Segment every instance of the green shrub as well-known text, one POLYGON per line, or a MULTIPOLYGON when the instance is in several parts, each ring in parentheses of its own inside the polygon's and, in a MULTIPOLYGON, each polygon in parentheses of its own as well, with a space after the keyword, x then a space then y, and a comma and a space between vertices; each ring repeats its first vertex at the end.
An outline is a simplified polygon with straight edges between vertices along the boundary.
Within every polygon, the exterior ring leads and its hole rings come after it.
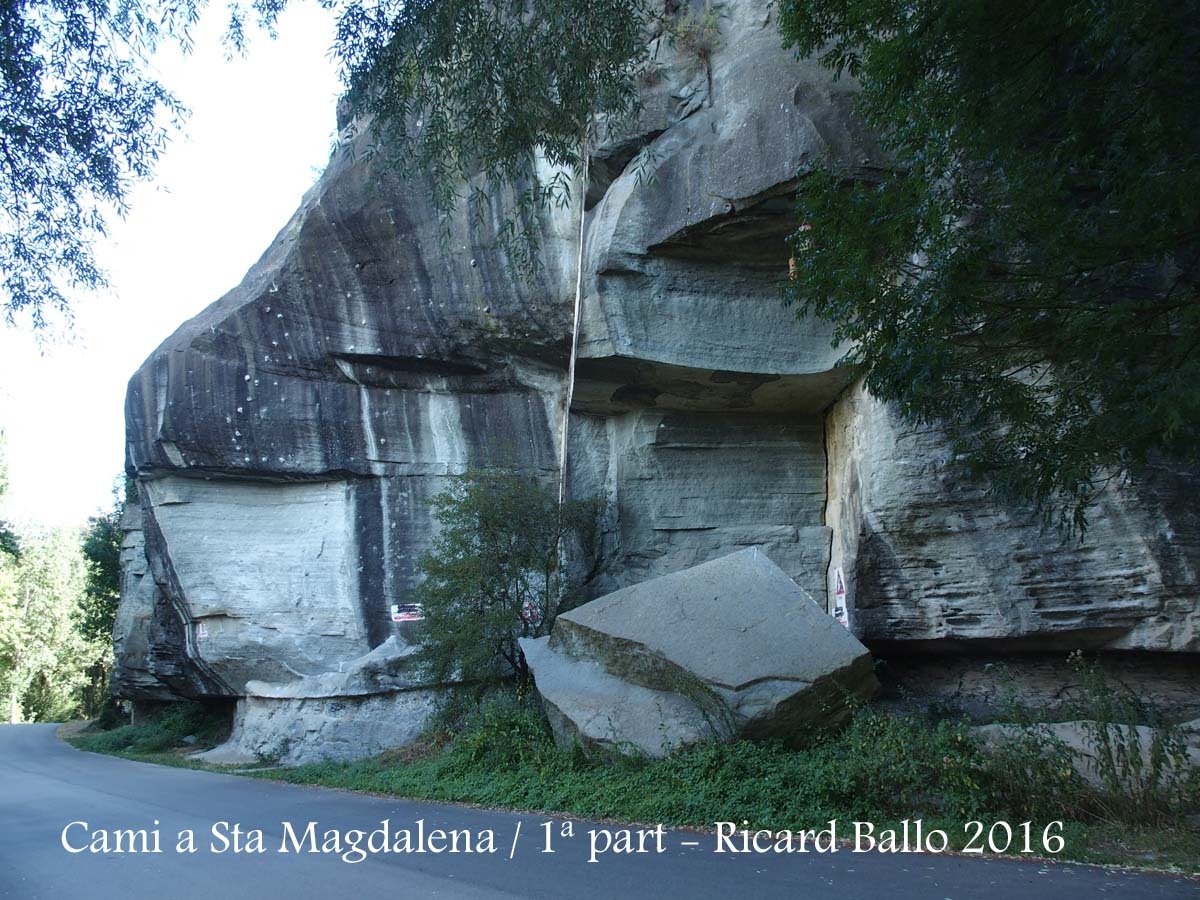
POLYGON ((183 745, 185 736, 195 737, 195 747, 212 746, 224 739, 228 732, 230 719, 228 706, 217 703, 180 702, 171 704, 134 724, 125 724, 107 731, 82 735, 76 742, 82 749, 98 752, 140 755, 162 753, 183 745))
POLYGON ((681 51, 691 54, 707 66, 710 62, 712 55, 720 45, 719 15, 717 11, 706 4, 703 10, 688 10, 675 23, 668 23, 667 32, 668 40, 681 51))
POLYGON ((980 772, 981 785, 988 798, 988 808, 1003 814, 1013 821, 1033 820, 1042 821, 1091 818, 1091 791, 1075 767, 1075 757, 1066 745, 1046 732, 1030 729, 989 750, 983 759, 980 772))
POLYGON ((475 710, 468 714, 451 747, 449 755, 451 767, 464 771, 509 768, 529 765, 544 766, 556 752, 550 727, 544 714, 534 701, 523 699, 508 691, 484 700, 475 710))
POLYGON ((121 709, 116 700, 109 696, 101 706, 97 718, 90 723, 85 729, 85 733, 92 733, 109 731, 129 723, 129 715, 121 709))
POLYGON ((596 527, 602 501, 596 498, 558 503, 557 496, 529 474, 511 468, 473 469, 451 480, 450 486, 431 500, 440 530, 418 565, 424 580, 413 596, 424 608, 420 655, 431 680, 477 680, 512 675, 522 681, 528 678, 528 668, 518 640, 548 634, 557 613, 568 605, 581 583, 564 562, 564 548, 573 546, 588 563, 594 558, 596 527))
POLYGON ((1198 803, 1197 778, 1188 765, 1186 741, 1177 726, 1173 725, 1155 704, 1105 672, 1098 661, 1076 650, 1068 657, 1079 679, 1065 703, 1051 710, 1023 704, 1013 686, 1008 693, 1001 718, 1024 729, 990 752, 987 765, 991 790, 1000 804, 1017 816, 1043 811, 1056 817, 1081 820, 1095 820, 1130 826, 1174 821, 1198 803), (1077 770, 1078 754, 1042 727, 1045 722, 1077 721, 1083 723, 1084 751, 1091 759, 1091 783, 1077 770), (1140 733, 1134 725, 1153 729, 1149 734, 1140 733))
POLYGON ((1097 662, 1078 652, 1071 656, 1082 683, 1081 700, 1071 709, 1072 717, 1086 722, 1088 748, 1103 786, 1096 794, 1097 814, 1111 821, 1126 823, 1156 822, 1171 818, 1193 802, 1196 794, 1189 784, 1189 770, 1186 740, 1178 727, 1169 722, 1157 707, 1125 685, 1111 679, 1097 662), (1139 732, 1135 725, 1144 725, 1154 730, 1147 735, 1139 732))

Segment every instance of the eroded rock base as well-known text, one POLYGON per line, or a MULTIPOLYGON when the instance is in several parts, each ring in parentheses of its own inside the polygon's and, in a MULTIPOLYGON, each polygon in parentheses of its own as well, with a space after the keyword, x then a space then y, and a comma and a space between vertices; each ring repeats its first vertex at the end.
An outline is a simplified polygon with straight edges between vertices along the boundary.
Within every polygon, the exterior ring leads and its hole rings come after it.
POLYGON ((415 647, 393 636, 370 652, 349 662, 341 672, 329 672, 278 683, 249 681, 246 696, 238 701, 229 741, 200 756, 206 761, 221 764, 299 765, 324 760, 344 761, 366 757, 411 744, 426 730, 446 687, 426 683, 415 660, 415 647))
MULTIPOLYGON (((879 653, 882 661, 877 671, 883 686, 879 701, 896 713, 930 713, 955 717, 962 716, 981 723, 1005 717, 1014 704, 1051 716, 1087 710, 1089 687, 1067 652, 1031 654, 995 654, 916 656, 895 656, 879 653)), ((1200 718, 1200 655, 1164 653, 1109 653, 1090 658, 1099 668, 1105 681, 1153 706, 1167 721, 1180 722, 1200 718)))
POLYGON ((238 701, 232 733, 227 743, 197 756, 204 761, 219 764, 301 765, 325 760, 350 761, 413 743, 426 728, 435 709, 442 690, 432 688, 391 693, 346 697, 288 698, 247 697, 238 701))

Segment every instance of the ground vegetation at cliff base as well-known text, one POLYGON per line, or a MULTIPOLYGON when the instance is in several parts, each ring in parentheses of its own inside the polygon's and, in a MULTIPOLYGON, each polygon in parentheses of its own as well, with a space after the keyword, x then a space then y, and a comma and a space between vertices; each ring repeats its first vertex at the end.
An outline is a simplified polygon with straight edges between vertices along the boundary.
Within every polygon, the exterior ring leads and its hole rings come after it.
MULTIPOLYGON (((944 829, 951 838, 951 849, 962 850, 970 837, 965 822, 1032 822, 1038 829, 1062 820, 1063 849, 1054 858, 1084 862, 1123 864, 1200 873, 1200 831, 1194 819, 1200 804, 1200 780, 1194 770, 1186 777, 1143 779, 1138 791, 1089 786, 1063 744, 1036 732, 1002 749, 987 750, 965 719, 892 715, 870 706, 861 708, 847 728, 820 736, 811 747, 797 751, 773 742, 701 743, 659 760, 620 754, 599 754, 558 747, 533 693, 502 689, 449 709, 418 743, 365 760, 287 768, 253 767, 246 775, 395 796, 631 822, 710 828, 717 821, 746 821, 751 829, 802 831, 824 826, 830 820, 872 822, 880 832, 920 818, 926 829, 944 829)), ((220 737, 219 715, 174 710, 156 721, 73 738, 79 748, 174 765, 194 765, 188 754, 220 737)), ((1020 721, 1034 712, 1015 708, 1010 718, 1020 721)))

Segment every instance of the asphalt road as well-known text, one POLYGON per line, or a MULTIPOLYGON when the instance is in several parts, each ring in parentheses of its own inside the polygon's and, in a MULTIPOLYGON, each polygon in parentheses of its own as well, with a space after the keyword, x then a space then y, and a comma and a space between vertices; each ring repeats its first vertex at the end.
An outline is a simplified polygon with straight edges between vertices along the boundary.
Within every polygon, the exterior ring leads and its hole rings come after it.
POLYGON ((607 854, 590 864, 590 828, 606 829, 614 841, 620 838, 611 826, 574 822, 574 838, 561 837, 562 821, 553 820, 554 853, 542 853, 547 817, 380 798, 144 764, 77 751, 57 739, 53 725, 0 726, 0 897, 24 900, 140 900, 275 898, 463 898, 606 898, 667 900, 674 898, 849 900, 884 897, 893 900, 969 900, 1112 897, 1127 900, 1200 897, 1200 882, 1177 877, 1122 873, 1094 867, 923 854, 835 853, 718 855, 714 836, 666 831, 659 854, 654 836, 647 836, 644 854, 607 854), (423 819, 427 837, 434 828, 470 830, 477 842, 491 830, 496 853, 386 853, 348 864, 335 853, 279 852, 287 821, 301 842, 308 822, 317 822, 315 832, 377 829, 386 818, 393 832, 413 828, 423 819), (66 843, 76 849, 104 839, 101 830, 142 829, 159 834, 160 853, 115 853, 110 839, 109 852, 68 852, 61 843, 67 825, 66 843), (211 832, 216 822, 241 825, 245 847, 249 829, 261 829, 264 852, 232 852, 232 830, 219 828, 230 848, 217 854, 223 840, 211 832), (177 835, 188 828, 195 834, 196 852, 176 852, 177 835))

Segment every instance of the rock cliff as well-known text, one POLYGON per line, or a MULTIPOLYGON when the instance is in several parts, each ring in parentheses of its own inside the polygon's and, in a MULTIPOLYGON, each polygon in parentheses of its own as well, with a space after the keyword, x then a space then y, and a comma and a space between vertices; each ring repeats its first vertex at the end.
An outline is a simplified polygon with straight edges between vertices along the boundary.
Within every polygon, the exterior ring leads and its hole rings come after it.
POLYGON ((1111 484, 1092 513, 1085 542, 1045 532, 1039 519, 1026 510, 1006 508, 988 500, 983 486, 968 481, 955 466, 947 443, 934 430, 905 424, 894 411, 857 388, 846 393, 829 411, 826 435, 830 461, 829 499, 826 518, 835 536, 833 557, 846 573, 847 589, 857 626, 878 649, 1014 651, 1097 649, 1200 652, 1200 476, 1195 472, 1160 464, 1136 482, 1111 484))
MULTIPOLYGON (((847 584, 851 627, 868 645, 935 650, 1103 647, 1200 653, 1200 480, 1194 472, 1162 470, 1155 482, 1113 490, 1084 545, 1064 545, 1023 511, 998 509, 956 475, 938 435, 914 430, 850 383, 825 323, 797 320, 777 299, 788 261, 784 237, 795 225, 788 196, 803 173, 833 157, 865 171, 881 163, 851 113, 852 87, 781 49, 772 3, 747 0, 719 5, 720 43, 707 59, 657 40, 657 65, 644 82, 644 112, 632 131, 608 136, 593 147, 586 198, 582 322, 568 445, 570 489, 579 494, 603 490, 613 503, 603 540, 610 564, 590 588, 598 595, 756 545, 824 606, 839 567, 847 584)), ((385 645, 404 648, 388 609, 405 601, 433 529, 428 499, 465 466, 504 463, 551 475, 556 469, 572 317, 579 202, 527 224, 539 234, 540 271, 521 278, 508 251, 460 210, 443 236, 424 182, 400 180, 380 159, 340 153, 242 283, 168 338, 133 375, 127 397, 127 464, 141 499, 127 513, 123 599, 117 625, 115 691, 131 697, 221 696, 292 705, 341 695, 321 676, 344 671, 385 645)), ((354 697, 395 697, 396 710, 411 709, 415 697, 393 685, 354 697)), ((488 214, 500 222, 511 200, 497 195, 488 214)))

